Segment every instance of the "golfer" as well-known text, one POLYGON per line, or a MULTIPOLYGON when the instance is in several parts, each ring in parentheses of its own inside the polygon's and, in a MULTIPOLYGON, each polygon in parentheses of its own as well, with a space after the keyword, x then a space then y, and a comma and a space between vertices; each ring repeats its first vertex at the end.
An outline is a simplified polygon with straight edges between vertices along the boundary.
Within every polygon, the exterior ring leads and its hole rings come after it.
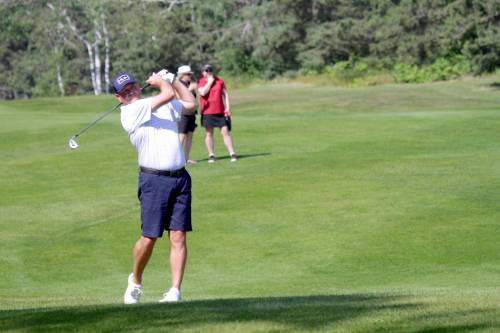
POLYGON ((186 232, 191 231, 191 179, 184 167, 186 162, 178 136, 177 125, 182 113, 192 113, 195 107, 194 97, 184 85, 176 80, 171 73, 160 75, 153 74, 146 81, 149 85, 160 89, 159 94, 141 100, 141 87, 130 73, 121 73, 112 80, 117 99, 123 104, 121 108, 121 122, 137 152, 139 165, 138 196, 141 208, 141 227, 142 235, 133 248, 133 271, 128 278, 128 285, 124 295, 124 304, 139 303, 142 292, 142 280, 143 272, 152 253, 156 240, 162 237, 164 230, 168 231, 170 246, 171 289, 164 294, 160 302, 175 302, 181 300, 181 286, 187 255, 186 232))
POLYGON ((198 92, 200 96, 201 123, 205 130, 205 142, 209 155, 208 162, 213 164, 216 160, 214 148, 213 128, 220 128, 220 132, 223 138, 223 141, 230 155, 230 161, 233 162, 237 161, 237 156, 234 150, 230 129, 230 113, 229 95, 223 80, 213 74, 213 68, 208 64, 202 65, 202 76, 198 82, 198 92))

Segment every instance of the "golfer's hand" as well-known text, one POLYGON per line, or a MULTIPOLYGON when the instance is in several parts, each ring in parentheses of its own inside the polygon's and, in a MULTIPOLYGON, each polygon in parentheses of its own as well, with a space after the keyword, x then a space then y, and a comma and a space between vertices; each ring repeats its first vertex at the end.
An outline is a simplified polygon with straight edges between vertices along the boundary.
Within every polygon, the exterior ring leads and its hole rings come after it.
POLYGON ((224 115, 226 118, 231 116, 231 114, 230 109, 225 109, 224 111, 224 115))
POLYGON ((159 75, 154 73, 146 80, 146 83, 150 84, 153 87, 160 87, 163 83, 167 82, 159 75))
POLYGON ((210 85, 214 82, 215 78, 214 79, 213 75, 211 75, 207 77, 207 84, 210 85))
POLYGON ((162 77, 163 80, 172 84, 175 79, 175 75, 174 73, 170 73, 167 69, 163 69, 156 73, 156 74, 162 77))

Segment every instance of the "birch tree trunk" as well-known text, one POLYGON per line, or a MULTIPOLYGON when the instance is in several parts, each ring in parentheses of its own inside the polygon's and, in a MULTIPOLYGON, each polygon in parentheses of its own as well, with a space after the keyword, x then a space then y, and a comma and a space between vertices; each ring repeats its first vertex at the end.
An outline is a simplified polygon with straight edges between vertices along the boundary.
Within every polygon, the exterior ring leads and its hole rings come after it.
MULTIPOLYGON (((95 95, 100 95, 101 91, 100 86, 100 72, 99 72, 99 84, 96 77, 96 68, 95 64, 96 60, 93 49, 93 45, 86 39, 83 33, 79 31, 73 23, 69 15, 67 14, 66 9, 62 9, 58 14, 64 17, 65 20, 70 29, 73 33, 85 46, 87 50, 89 67, 90 71, 92 84, 95 95)), ((52 11, 56 12, 55 6, 48 2, 47 5, 52 11)), ((98 46, 97 35, 96 38, 95 46, 98 52, 98 46)), ((97 54, 98 66, 99 70, 100 71, 100 65, 100 61, 97 54)))
POLYGON ((98 92, 97 96, 98 95, 102 92, 101 69, 100 50, 99 46, 101 38, 101 36, 97 28, 98 26, 96 21, 95 23, 96 29, 95 33, 94 50, 94 63, 95 83, 96 81, 95 90, 99 91, 98 92))
POLYGON ((109 38, 109 34, 107 28, 104 14, 101 15, 102 24, 102 28, 104 40, 105 52, 104 76, 105 82, 105 92, 109 94, 110 84, 110 79, 109 75, 110 67, 110 55, 109 38))
MULTIPOLYGON (((53 38, 54 46, 53 44, 53 49, 55 57, 56 65, 56 77, 58 86, 60 91, 60 95, 63 96, 65 95, 64 83, 62 75, 62 71, 60 62, 61 58, 60 55, 61 51, 59 47, 60 45, 64 51, 65 38, 63 29, 64 29, 62 22, 58 19, 56 25, 56 37, 53 38)), ((56 11, 54 7, 50 2, 46 5, 54 12, 56 11)))
POLYGON ((94 64, 94 57, 93 53, 92 46, 87 40, 83 39, 81 39, 82 41, 85 45, 87 49, 88 56, 89 66, 94 93, 95 95, 99 95, 99 92, 96 85, 95 69, 94 64))
POLYGON ((56 66, 57 76, 57 80, 59 88, 62 97, 63 96, 65 95, 64 87, 64 84, 61 72, 61 67, 59 63, 58 62, 56 66))

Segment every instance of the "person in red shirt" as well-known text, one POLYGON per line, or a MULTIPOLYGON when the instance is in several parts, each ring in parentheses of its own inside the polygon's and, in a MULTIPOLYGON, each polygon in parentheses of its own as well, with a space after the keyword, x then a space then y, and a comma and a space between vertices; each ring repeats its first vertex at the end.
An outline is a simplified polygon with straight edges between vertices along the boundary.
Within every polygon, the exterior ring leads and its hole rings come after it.
POLYGON ((213 128, 220 128, 220 132, 223 138, 224 143, 230 155, 231 162, 237 161, 237 156, 234 149, 230 129, 230 113, 229 95, 223 80, 213 74, 213 68, 208 64, 202 65, 202 76, 198 82, 198 91, 200 98, 201 121, 202 125, 205 129, 205 142, 209 155, 208 162, 212 163, 216 161, 214 147, 213 128))

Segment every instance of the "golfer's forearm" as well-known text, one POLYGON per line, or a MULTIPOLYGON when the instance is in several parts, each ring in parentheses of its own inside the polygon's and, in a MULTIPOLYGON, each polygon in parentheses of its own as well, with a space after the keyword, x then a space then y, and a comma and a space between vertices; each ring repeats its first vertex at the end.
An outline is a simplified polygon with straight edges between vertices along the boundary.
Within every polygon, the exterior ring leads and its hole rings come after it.
POLYGON ((175 93, 173 88, 172 85, 162 80, 159 84, 158 88, 160 89, 160 93, 159 94, 154 96, 152 100, 152 108, 154 109, 169 102, 175 97, 175 93))
POLYGON ((193 113, 196 107, 196 102, 194 97, 187 87, 184 86, 180 81, 176 80, 172 83, 173 90, 174 88, 175 92, 176 96, 177 94, 177 99, 180 101, 183 106, 185 114, 186 113, 193 113))

